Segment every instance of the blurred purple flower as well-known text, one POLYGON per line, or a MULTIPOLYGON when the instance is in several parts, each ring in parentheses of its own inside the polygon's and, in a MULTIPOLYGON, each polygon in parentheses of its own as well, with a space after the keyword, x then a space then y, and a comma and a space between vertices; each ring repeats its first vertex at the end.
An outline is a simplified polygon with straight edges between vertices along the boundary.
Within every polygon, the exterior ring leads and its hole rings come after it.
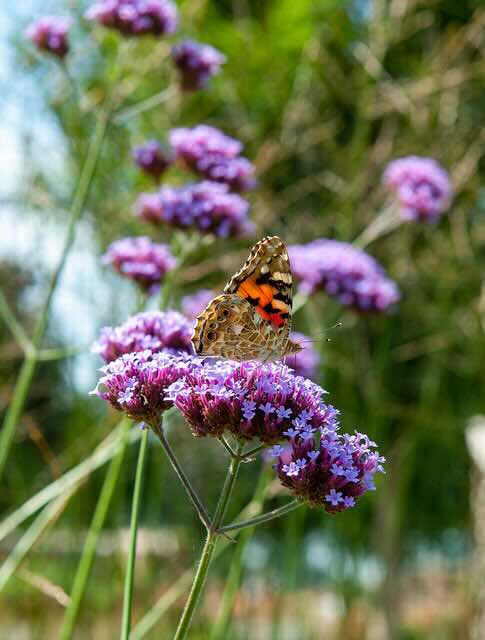
POLYGON ((69 51, 68 34, 71 24, 69 19, 52 16, 44 16, 39 19, 28 26, 26 32, 26 37, 32 41, 39 49, 50 53, 62 59, 69 51))
POLYGON ((103 262, 110 265, 123 276, 134 280, 145 290, 149 293, 156 293, 166 273, 175 267, 176 261, 170 252, 168 245, 155 243, 145 236, 129 237, 113 242, 108 248, 103 257, 103 262))
POLYGON ((450 203, 452 195, 452 188, 447 171, 433 159, 424 157, 410 156, 391 161, 384 172, 383 181, 387 189, 394 192, 399 204, 401 218, 408 220, 422 220, 430 222, 436 222, 444 212, 450 203))
POLYGON ((171 35, 176 31, 178 23, 178 14, 176 6, 171 0, 99 0, 86 11, 85 16, 88 20, 94 20, 103 26, 117 30, 126 36, 135 36, 149 34, 157 36, 171 35))
POLYGON ((291 368, 296 375, 312 379, 316 377, 320 363, 320 356, 308 336, 294 331, 289 338, 294 342, 301 345, 302 350, 283 359, 284 364, 291 368))
POLYGON ((172 403, 165 395, 168 387, 182 377, 192 368, 200 366, 200 360, 186 354, 174 355, 164 352, 153 353, 149 350, 126 354, 107 364, 100 369, 103 374, 96 387, 91 393, 97 395, 109 403, 116 409, 125 413, 134 420, 146 422, 151 425, 157 424, 163 411, 171 407, 172 403))
POLYGON ((386 460, 373 449, 377 446, 365 435, 357 433, 351 436, 347 434, 341 435, 335 430, 323 427, 306 437, 307 432, 300 430, 290 438, 291 448, 275 452, 277 456, 276 470, 282 484, 314 507, 323 507, 327 513, 335 513, 354 506, 357 499, 367 491, 375 489, 373 479, 375 473, 384 473, 383 464, 386 460))
POLYGON ((170 387, 167 396, 181 412, 195 436, 200 437, 209 435, 217 437, 227 430, 237 438, 247 440, 257 438, 267 444, 274 444, 284 439, 286 432, 296 424, 305 426, 308 431, 326 427, 334 430, 338 412, 330 405, 326 405, 322 399, 325 390, 310 381, 294 375, 288 367, 280 364, 262 364, 252 361, 237 363, 230 361, 216 361, 192 370, 170 387))
POLYGON ((241 142, 224 134, 222 131, 214 127, 206 125, 199 125, 192 128, 176 128, 171 130, 169 134, 170 143, 175 150, 178 157, 182 158, 191 168, 195 168, 198 161, 203 157, 207 155, 215 155, 227 158, 233 158, 239 155, 242 150, 243 146, 241 142))
POLYGON ((221 65, 226 61, 225 56, 215 48, 209 45, 200 43, 187 39, 175 45, 172 49, 172 57, 176 66, 180 73, 182 89, 186 91, 194 91, 204 88, 207 84, 210 78, 218 73, 221 65))
POLYGON ((250 161, 238 155, 242 149, 242 143, 235 139, 225 135, 218 129, 205 125, 199 125, 193 128, 182 128, 172 129, 169 136, 171 145, 175 150, 177 157, 183 160, 186 165, 194 171, 209 180, 228 184, 232 190, 241 191, 254 187, 256 183, 254 176, 254 167, 250 161))
POLYGON ((183 297, 181 303, 182 311, 187 318, 193 320, 204 310, 207 305, 216 295, 212 290, 206 289, 199 289, 201 290, 183 297))
POLYGON ((304 293, 311 294, 321 288, 329 295, 335 298, 342 304, 363 312, 384 312, 399 300, 399 291, 397 285, 385 275, 384 271, 377 261, 368 254, 348 243, 321 238, 306 245, 295 245, 288 247, 293 274, 300 283, 301 289, 304 293))
POLYGON ((158 142, 154 140, 150 140, 142 145, 135 147, 132 152, 136 164, 147 174, 151 176, 158 182, 161 176, 174 161, 173 153, 168 150, 164 150, 158 142))
POLYGON ((116 327, 102 327, 98 341, 92 346, 92 351, 99 354, 106 362, 110 362, 127 353, 143 351, 149 349, 152 353, 161 352, 176 353, 180 352, 193 353, 191 338, 193 327, 191 322, 181 314, 175 311, 147 311, 133 316, 120 326, 116 327))
POLYGON ((253 232, 253 225, 247 218, 249 207, 248 202, 236 194, 230 194, 227 185, 204 181, 196 184, 192 184, 181 187, 162 187, 157 194, 141 194, 135 205, 135 213, 144 220, 155 223, 163 222, 179 228, 194 228, 203 233, 212 233, 220 237, 243 237, 253 232))

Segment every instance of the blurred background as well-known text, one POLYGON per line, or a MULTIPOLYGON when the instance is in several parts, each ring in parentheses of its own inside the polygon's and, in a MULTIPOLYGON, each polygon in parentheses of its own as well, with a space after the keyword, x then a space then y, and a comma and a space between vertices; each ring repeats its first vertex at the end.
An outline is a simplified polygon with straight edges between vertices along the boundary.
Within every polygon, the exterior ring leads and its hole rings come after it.
MULTIPOLYGON (((245 142, 245 154, 256 166, 258 187, 248 195, 256 231, 251 239, 217 240, 211 247, 202 247, 177 276, 176 299, 205 287, 219 290, 244 259, 251 244, 265 234, 278 234, 291 244, 325 237, 352 242, 375 218, 386 202, 381 173, 393 158, 413 154, 433 157, 449 171, 456 195, 450 208, 437 225, 407 223, 366 247, 399 285, 402 299, 394 313, 362 316, 319 293, 294 315, 295 329, 317 337, 337 321, 343 325, 315 345, 322 358, 317 378, 341 412, 344 430, 360 429, 376 440, 389 463, 375 493, 367 494, 356 509, 331 517, 315 509, 302 510, 258 528, 245 547, 231 622, 218 637, 213 630, 229 567, 238 547, 229 545, 214 565, 191 639, 332 640, 445 640, 484 637, 485 575, 480 570, 485 543, 483 444, 479 414, 485 413, 483 386, 485 370, 485 191, 484 187, 485 11, 481 0, 355 0, 180 1, 181 34, 214 45, 228 57, 221 73, 206 90, 182 96, 175 92, 159 105, 110 126, 75 242, 53 302, 45 345, 58 355, 39 364, 0 490, 0 511, 7 516, 42 488, 91 455, 119 419, 98 398, 87 395, 96 383, 101 359, 89 350, 101 326, 121 323, 138 308, 137 288, 100 263, 109 242, 125 236, 144 234, 169 243, 174 232, 149 228, 131 213, 138 193, 154 188, 133 162, 130 149, 152 137, 163 142, 170 127, 210 124, 245 142)), ((0 286, 17 317, 30 333, 61 248, 71 197, 106 88, 106 78, 120 71, 116 88, 121 104, 136 104, 175 83, 168 59, 172 38, 130 40, 129 55, 118 55, 119 34, 90 25, 83 18, 88 2, 31 0, 4 8, 0 28, 0 286), (28 23, 46 13, 72 17, 71 52, 62 63, 37 52, 23 35, 28 23)), ((0 638, 33 640, 55 637, 103 479, 104 468, 93 470, 32 548, 2 594, 0 638)), ((135 594, 135 622, 197 561, 203 536, 198 521, 155 442, 150 448, 142 512, 135 594)), ((129 449, 98 549, 75 638, 117 638, 136 451, 129 449)), ((225 470, 225 454, 215 442, 194 439, 184 425, 172 420, 169 437, 206 502, 214 504, 225 470)), ((4 323, 0 324, 0 412, 7 408, 23 354, 4 323)), ((184 600, 180 596, 143 638, 168 638, 172 634, 184 600)), ((252 498, 257 472, 243 469, 234 501, 234 514, 252 498)), ((30 520, 0 542, 0 555, 6 558, 30 520)), ((175 184, 187 179, 175 168, 163 180, 175 184)), ((282 490, 276 488, 267 500, 270 506, 282 490)))

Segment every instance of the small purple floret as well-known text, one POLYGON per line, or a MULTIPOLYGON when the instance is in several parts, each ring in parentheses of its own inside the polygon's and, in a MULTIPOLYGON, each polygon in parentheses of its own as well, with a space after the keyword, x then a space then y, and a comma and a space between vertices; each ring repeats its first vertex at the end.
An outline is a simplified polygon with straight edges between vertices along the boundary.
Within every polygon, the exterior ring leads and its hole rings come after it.
POLYGON ((206 181, 198 183, 179 187, 163 186, 157 194, 141 194, 135 205, 135 214, 146 221, 154 223, 165 223, 178 228, 187 229, 191 228, 203 233, 211 233, 221 237, 244 237, 250 234, 255 228, 248 218, 249 203, 237 194, 230 193, 227 185, 206 181))
POLYGON ((390 162, 385 171, 383 181, 386 187, 395 194, 399 205, 401 218, 408 220, 418 220, 430 222, 436 222, 446 210, 450 203, 452 196, 452 188, 449 176, 446 170, 434 160, 426 157, 408 156, 390 162))
POLYGON ((324 428, 335 429, 337 410, 323 402, 324 390, 310 381, 294 375, 288 367, 276 363, 262 364, 252 361, 237 363, 229 361, 217 361, 194 370, 169 391, 169 396, 186 420, 196 436, 219 436, 225 431, 231 432, 235 437, 246 440, 257 438, 267 444, 276 444, 285 438, 284 433, 292 426, 292 416, 311 415, 307 422, 312 429, 324 428))
POLYGON ((200 43, 187 39, 175 45, 172 49, 172 57, 174 62, 180 73, 182 89, 186 91, 194 91, 206 87, 210 78, 218 73, 221 66, 226 60, 225 56, 215 48, 209 45, 200 43))
POLYGON ((103 257, 103 262, 110 265, 121 275, 137 282, 141 288, 150 293, 156 293, 166 273, 175 267, 176 261, 170 252, 168 245, 155 243, 145 236, 129 237, 113 242, 108 248, 103 257))
POLYGON ((99 339, 92 347, 92 351, 99 354, 106 362, 110 362, 127 353, 142 351, 149 349, 152 353, 161 352, 178 353, 182 352, 193 353, 191 338, 193 327, 191 322, 181 314, 175 311, 147 311, 133 316, 120 326, 116 327, 102 327, 99 339))
POLYGON ((384 312, 398 302, 400 296, 397 285, 387 277, 383 269, 375 259, 365 252, 345 242, 321 238, 307 244, 290 246, 289 251, 293 274, 296 280, 300 282, 301 290, 307 294, 312 294, 321 288, 329 295, 335 298, 342 304, 353 308, 361 312, 384 312))
POLYGON ((150 34, 157 36, 171 35, 176 31, 178 23, 178 14, 176 6, 171 0, 99 0, 88 9, 84 16, 89 20, 93 20, 103 26, 117 30, 127 36, 136 36, 150 34))
POLYGON ((335 513, 354 506, 357 499, 366 492, 374 488, 373 476, 377 473, 383 473, 383 458, 372 448, 368 438, 358 433, 352 436, 347 434, 340 435, 336 430, 320 429, 318 437, 306 438, 299 434, 292 437, 290 441, 291 448, 280 455, 275 468, 283 485, 288 488, 297 496, 302 498, 315 507, 322 507, 329 513, 335 513))
POLYGON ((209 180, 227 184, 232 189, 238 191, 246 190, 254 187, 256 183, 254 176, 254 167, 249 160, 239 155, 243 147, 241 142, 224 134, 219 129, 205 125, 199 125, 193 128, 182 128, 172 129, 169 136, 170 142, 177 156, 187 166, 195 172, 209 180))
POLYGON ((32 41, 40 50, 48 52, 62 59, 69 51, 68 34, 71 24, 71 20, 52 16, 44 16, 39 19, 28 26, 26 32, 26 37, 32 41))
POLYGON ((102 375, 96 387, 92 392, 108 402, 116 409, 123 412, 136 421, 142 421, 151 425, 158 424, 162 413, 172 406, 172 402, 165 395, 168 387, 184 376, 191 369, 200 365, 200 360, 187 354, 173 355, 166 352, 153 353, 149 350, 126 354, 111 362, 101 368, 102 375))
POLYGON ((175 160, 171 151, 163 149, 157 141, 151 139, 145 143, 134 148, 132 154, 137 165, 147 174, 151 176, 158 182, 162 175, 175 160))

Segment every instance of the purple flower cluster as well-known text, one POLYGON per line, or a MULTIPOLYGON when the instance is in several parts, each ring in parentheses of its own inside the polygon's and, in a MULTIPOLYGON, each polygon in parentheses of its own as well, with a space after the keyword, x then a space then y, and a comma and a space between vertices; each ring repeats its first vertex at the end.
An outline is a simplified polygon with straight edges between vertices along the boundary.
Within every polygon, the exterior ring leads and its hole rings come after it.
POLYGON ((184 352, 193 353, 191 338, 193 327, 191 322, 181 314, 175 311, 148 311, 137 314, 118 327, 104 327, 97 342, 92 346, 92 351, 98 354, 108 363, 127 353, 143 351, 148 349, 153 353, 162 351, 172 353, 184 352))
POLYGON ((179 187, 162 187, 158 193, 154 194, 141 193, 135 205, 135 213, 144 220, 154 223, 163 222, 179 228, 194 228, 203 233, 212 233, 220 237, 243 237, 253 232, 253 226, 248 219, 249 205, 247 201, 235 194, 230 193, 227 185, 206 181, 179 187))
POLYGON ((250 161, 239 155, 242 150, 241 142, 222 133, 219 129, 205 125, 199 125, 193 128, 180 128, 172 129, 170 133, 170 142, 178 157, 191 169, 208 180, 227 184, 232 190, 241 191, 255 187, 254 167, 250 161))
POLYGON ((295 375, 313 379, 317 374, 320 363, 320 357, 313 345, 310 338, 303 334, 294 331, 290 336, 291 341, 298 344, 302 347, 300 351, 284 358, 282 362, 294 371, 295 375))
POLYGON ((71 24, 71 20, 52 16, 45 16, 29 25, 26 31, 26 37, 32 41, 39 49, 50 53, 62 59, 68 53, 69 47, 67 35, 71 24))
POLYGON ((430 222, 436 222, 444 212, 451 201, 452 193, 452 188, 447 171, 433 159, 424 157, 408 156, 393 161, 387 166, 383 178, 384 183, 387 188, 395 193, 400 209, 400 214, 403 219, 410 220, 422 220, 430 222))
POLYGON ((149 293, 155 293, 166 273, 175 267, 176 261, 170 252, 168 245, 155 243, 145 236, 129 237, 113 242, 108 248, 103 258, 103 262, 110 265, 123 276, 134 280, 145 290, 149 293))
POLYGON ((386 277, 385 272, 376 260, 366 253, 348 243, 321 238, 304 245, 296 245, 289 247, 289 251, 293 274, 300 283, 301 290, 305 293, 310 294, 321 288, 329 295, 335 298, 342 304, 363 312, 383 312, 399 300, 399 291, 395 282, 386 277))
POLYGON ((164 150, 158 142, 154 140, 150 140, 142 145, 135 147, 132 152, 136 164, 147 174, 151 176, 158 182, 161 176, 174 161, 173 153, 169 150, 164 150))
POLYGON ((166 392, 170 385, 185 375, 194 367, 199 365, 200 360, 186 354, 175 355, 164 352, 154 353, 148 350, 138 352, 126 354, 100 368, 103 374, 96 387, 91 393, 97 395, 109 403, 116 409, 125 413, 134 420, 146 422, 151 425, 158 424, 161 414, 173 404, 166 396, 166 392))
POLYGON ((280 364, 260 364, 254 361, 238 363, 230 361, 218 361, 195 367, 169 388, 167 396, 180 411, 188 423, 194 435, 198 437, 210 435, 217 437, 227 430, 237 438, 247 440, 257 438, 266 444, 274 444, 300 430, 311 435, 320 427, 334 430, 338 412, 330 405, 324 404, 322 397, 325 392, 317 385, 301 377, 295 376, 289 368, 280 364))
POLYGON ((204 310, 207 305, 216 295, 211 289, 201 289, 200 290, 192 294, 187 295, 182 298, 181 305, 182 311, 187 318, 193 320, 204 310))
POLYGON ((280 480, 284 486, 290 489, 295 495, 304 499, 312 506, 324 508, 326 512, 331 513, 342 511, 354 506, 358 498, 366 492, 375 489, 373 478, 375 474, 384 472, 382 464, 386 461, 374 449, 377 445, 366 436, 357 432, 352 436, 347 434, 341 435, 334 429, 321 426, 314 434, 307 435, 301 428, 295 430, 289 439, 291 445, 289 449, 277 445, 270 451, 277 460, 275 467, 280 480))
POLYGON ((215 48, 209 45, 196 42, 192 40, 185 40, 173 46, 172 53, 172 57, 174 62, 180 73, 182 89, 186 91, 194 91, 204 88, 207 84, 210 78, 218 73, 221 65, 226 61, 225 56, 215 48))
POLYGON ((89 8, 85 15, 88 20, 94 20, 103 26, 117 30, 126 36, 136 36, 150 34, 157 36, 170 35, 176 32, 178 21, 178 14, 176 6, 171 0, 100 0, 89 8))

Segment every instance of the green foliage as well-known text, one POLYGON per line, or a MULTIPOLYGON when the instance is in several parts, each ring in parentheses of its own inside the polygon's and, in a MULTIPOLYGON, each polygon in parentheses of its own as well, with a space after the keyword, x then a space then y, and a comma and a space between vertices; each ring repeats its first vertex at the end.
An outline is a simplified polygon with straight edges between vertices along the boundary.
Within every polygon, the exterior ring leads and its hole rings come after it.
MULTIPOLYGON (((358 427, 376 439, 389 460, 389 473, 356 510, 331 518, 313 510, 305 513, 304 530, 321 530, 353 559, 374 553, 389 561, 378 537, 395 535, 398 561, 412 559, 421 543, 448 554, 446 532, 456 531, 465 548, 471 526, 468 501, 470 468, 463 433, 469 417, 484 411, 481 386, 485 373, 483 275, 485 267, 483 174, 484 14, 478 1, 438 0, 432 3, 309 1, 284 0, 279 2, 183 2, 181 33, 215 45, 229 60, 209 91, 168 98, 164 104, 111 125, 90 196, 87 219, 93 230, 93 253, 99 254, 110 241, 126 235, 147 233, 164 241, 173 240, 170 230, 155 231, 140 224, 130 212, 137 193, 153 187, 135 168, 129 152, 134 145, 150 137, 164 141, 170 127, 209 123, 245 141, 245 154, 257 163, 259 187, 250 197, 258 237, 277 232, 291 244, 323 236, 352 241, 376 217, 386 198, 379 180, 389 160, 407 154, 433 156, 450 170, 457 193, 449 215, 433 228, 408 223, 368 247, 400 286, 403 298, 396 313, 385 317, 358 317, 319 294, 295 315, 295 327, 317 337, 337 320, 343 325, 319 345, 323 358, 321 381, 340 410, 345 431, 358 427), (386 510, 392 510, 396 517, 387 529, 386 510)), ((18 190, 17 216, 26 208, 59 221, 84 158, 94 122, 107 91, 107 79, 122 69, 115 107, 119 112, 167 89, 176 80, 167 61, 170 44, 150 38, 122 43, 118 35, 84 24, 75 28, 67 75, 51 61, 34 59, 17 40, 17 73, 35 86, 35 108, 62 136, 65 146, 62 179, 50 172, 40 151, 26 143, 23 152, 30 170, 18 190)), ((46 448, 33 446, 27 421, 35 422, 62 471, 84 458, 112 427, 114 416, 100 418, 102 409, 72 382, 68 366, 55 361, 39 368, 0 499, 4 513, 14 508, 47 482, 56 470, 45 461, 46 448)), ((189 541, 179 559, 184 566, 191 563, 200 527, 157 451, 149 449, 142 521, 149 526, 167 525, 183 532, 182 540, 189 541)), ((265 577, 277 585, 286 581, 293 588, 329 577, 295 570, 295 559, 304 555, 305 539, 298 521, 298 513, 286 522, 276 521, 263 529, 275 559, 265 577), (300 547, 281 550, 280 539, 293 540, 297 535, 300 547)), ((222 287, 227 272, 237 267, 248 243, 218 241, 215 247, 203 248, 177 281, 177 297, 200 286, 222 287)), ((174 425, 175 447, 209 503, 214 501, 223 473, 224 458, 213 443, 194 441, 181 424, 174 425)), ((88 605, 105 611, 119 602, 122 579, 115 562, 103 561, 103 569, 96 567, 88 605), (116 588, 102 584, 105 575, 116 588)), ((1 276, 2 288, 27 330, 36 310, 22 312, 21 299, 39 265, 34 261, 1 276)), ((71 502, 61 524, 74 529, 87 527, 104 477, 100 471, 71 502)), ((135 461, 131 450, 108 519, 107 527, 127 525, 135 461)), ((31 565, 68 589, 75 568, 71 557, 58 564, 36 558, 31 565)), ((163 579, 169 582, 181 567, 171 565, 168 576, 148 563, 138 600, 145 608, 163 579)), ((122 300, 117 318, 101 295, 90 304, 96 325, 124 320, 134 309, 122 300)), ((3 410, 10 393, 15 362, 6 358, 0 363, 3 410)), ((243 468, 236 500, 242 505, 252 496, 254 473, 243 468)), ((167 174, 166 182, 181 183, 187 176, 176 167, 167 174)), ((2 353, 12 353, 12 339, 1 327, 2 353)), ((31 591, 13 584, 9 603, 31 591)), ((17 96, 27 134, 29 105, 20 105, 17 96)), ((425 637, 412 629, 401 637, 425 637)), ((35 619, 42 611, 26 611, 21 611, 35 619)), ((59 344, 53 330, 50 344, 59 344)))

